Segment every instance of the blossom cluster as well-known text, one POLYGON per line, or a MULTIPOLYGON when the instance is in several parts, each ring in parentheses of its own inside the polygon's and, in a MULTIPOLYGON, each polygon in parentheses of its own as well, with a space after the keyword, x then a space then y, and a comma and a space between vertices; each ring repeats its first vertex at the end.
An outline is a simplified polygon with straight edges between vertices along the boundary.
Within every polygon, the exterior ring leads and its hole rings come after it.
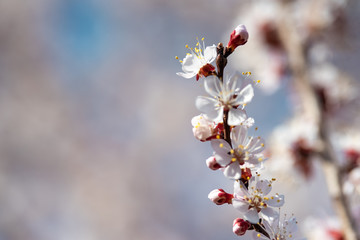
POLYGON ((227 57, 234 52, 236 48, 245 44, 248 40, 249 35, 245 25, 239 25, 234 30, 226 47, 221 43, 206 47, 203 38, 201 44, 198 39, 195 48, 185 47, 191 51, 180 61, 183 72, 176 73, 181 77, 188 78, 196 77, 196 81, 203 77, 206 96, 200 96, 196 98, 195 104, 201 114, 194 117, 191 121, 195 138, 203 142, 210 142, 213 150, 212 154, 206 161, 208 169, 222 171, 225 177, 232 181, 234 185, 233 192, 229 194, 222 189, 215 189, 209 193, 208 198, 217 205, 227 204, 232 206, 238 211, 239 217, 233 221, 233 232, 239 237, 249 232, 253 239, 263 239, 280 240, 295 239, 297 221, 292 215, 289 219, 281 218, 279 212, 285 201, 284 195, 272 192, 272 185, 276 178, 266 179, 262 177, 266 158, 264 154, 265 142, 261 136, 254 135, 254 119, 248 116, 245 108, 252 100, 254 96, 254 88, 260 82, 252 80, 250 72, 236 73, 224 76, 224 69, 227 63, 227 57), (216 59, 216 67, 212 65, 216 59))

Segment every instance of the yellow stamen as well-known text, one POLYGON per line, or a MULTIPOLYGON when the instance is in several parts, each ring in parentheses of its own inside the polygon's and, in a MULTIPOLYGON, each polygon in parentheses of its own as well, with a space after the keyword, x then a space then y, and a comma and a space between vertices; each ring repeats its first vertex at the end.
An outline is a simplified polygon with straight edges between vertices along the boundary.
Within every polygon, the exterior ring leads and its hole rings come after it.
POLYGON ((220 143, 219 146, 221 148, 223 148, 224 144, 223 146, 223 143, 220 143))

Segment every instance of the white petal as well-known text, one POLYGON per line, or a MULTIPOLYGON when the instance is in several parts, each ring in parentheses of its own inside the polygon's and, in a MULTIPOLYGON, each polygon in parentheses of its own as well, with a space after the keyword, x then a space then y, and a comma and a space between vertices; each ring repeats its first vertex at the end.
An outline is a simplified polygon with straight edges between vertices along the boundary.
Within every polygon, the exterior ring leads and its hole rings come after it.
POLYGON ((248 118, 244 121, 242 125, 248 127, 248 128, 254 125, 255 121, 253 118, 250 117, 248 118))
POLYGON ((283 206, 284 202, 284 195, 274 195, 272 198, 271 196, 267 202, 266 200, 266 204, 271 207, 279 207, 283 206))
POLYGON ((239 94, 236 98, 235 103, 236 101, 237 105, 240 105, 248 103, 251 101, 254 95, 254 91, 252 85, 250 84, 249 83, 246 87, 241 90, 239 94))
POLYGON ((243 76, 238 72, 237 72, 229 78, 227 78, 229 83, 228 85, 232 87, 230 88, 235 91, 237 95, 241 92, 239 91, 242 90, 248 84, 244 84, 243 76))
POLYGON ((204 82, 204 86, 206 91, 210 95, 214 97, 218 97, 220 95, 221 89, 221 82, 218 78, 217 76, 212 75, 205 78, 204 82))
POLYGON ((288 221, 287 219, 287 224, 285 225, 286 227, 287 232, 291 232, 293 233, 297 231, 297 221, 295 217, 291 217, 288 221))
POLYGON ((240 166, 238 162, 233 162, 224 169, 224 175, 228 178, 232 179, 237 180, 241 178, 241 170, 240 166))
POLYGON ((195 104, 198 109, 199 110, 205 114, 207 118, 216 122, 222 122, 223 111, 221 107, 218 107, 218 102, 216 99, 208 97, 202 96, 198 96, 196 99, 195 104))
POLYGON ((244 143, 247 137, 247 134, 248 128, 242 125, 239 125, 232 129, 231 133, 232 145, 233 143, 234 147, 238 147, 240 145, 244 145, 244 143))
POLYGON ((233 82, 236 82, 236 87, 237 91, 239 91, 244 88, 248 85, 250 84, 253 85, 253 81, 252 79, 248 77, 243 77, 245 76, 238 72, 236 72, 230 77, 233 82))
POLYGON ((256 154, 262 152, 265 148, 265 141, 260 137, 252 137, 250 141, 247 146, 248 151, 252 153, 252 154, 256 154))
MULTIPOLYGON (((221 156, 218 154, 216 154, 216 161, 221 167, 225 167, 226 166, 231 162, 231 158, 230 158, 226 156, 225 155, 221 156)), ((224 170, 223 168, 222 170, 224 170)))
POLYGON ((179 72, 175 74, 178 74, 176 75, 186 78, 191 78, 197 75, 195 74, 197 73, 189 72, 187 73, 179 72))
POLYGON ((264 156, 260 154, 256 154, 258 155, 250 155, 248 159, 245 162, 245 163, 250 164, 254 165, 251 167, 255 167, 254 166, 262 163, 267 159, 264 159, 264 156), (262 160, 259 160, 260 159, 262 160))
POLYGON ((234 191, 235 197, 238 196, 242 197, 250 195, 249 194, 249 193, 247 189, 241 181, 234 181, 234 191))
POLYGON ((261 189, 262 193, 264 196, 268 194, 271 190, 272 188, 269 181, 267 180, 259 180, 256 184, 256 189, 261 189))
POLYGON ((249 205, 246 201, 233 198, 235 199, 232 200, 232 204, 234 208, 243 214, 245 214, 247 211, 249 207, 249 205))
POLYGON ((244 110, 232 108, 233 109, 230 109, 228 116, 228 125, 233 126, 240 125, 247 117, 246 112, 244 110))
POLYGON ((227 89, 228 90, 233 93, 234 93, 237 88, 238 82, 238 78, 233 76, 229 78, 230 77, 227 77, 225 78, 225 82, 227 89))
POLYGON ((186 56, 183 60, 182 66, 182 70, 185 72, 194 72, 196 75, 199 70, 201 66, 199 66, 199 62, 196 56, 191 54, 190 55, 186 55, 186 56))
POLYGON ((265 208, 261 209, 261 212, 260 212, 262 216, 266 221, 271 222, 272 222, 279 217, 279 213, 273 209, 268 207, 269 208, 265 208))
POLYGON ((210 46, 209 46, 205 48, 204 53, 204 57, 207 63, 210 63, 214 61, 217 55, 216 46, 214 45, 210 46))
POLYGON ((211 140, 211 145, 216 154, 220 156, 220 159, 216 158, 217 162, 222 166, 225 166, 231 162, 231 157, 228 153, 230 152, 231 148, 231 147, 225 140, 221 139, 215 139, 211 140))
POLYGON ((254 208, 253 208, 249 210, 245 213, 244 218, 246 220, 252 223, 258 223, 259 221, 259 216, 257 212, 254 208))

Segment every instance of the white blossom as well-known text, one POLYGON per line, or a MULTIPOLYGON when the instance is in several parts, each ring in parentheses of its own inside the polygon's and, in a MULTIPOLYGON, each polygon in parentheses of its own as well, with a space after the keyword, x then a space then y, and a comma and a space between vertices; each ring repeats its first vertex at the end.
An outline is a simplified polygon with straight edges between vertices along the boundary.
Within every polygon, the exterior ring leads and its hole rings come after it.
POLYGON ((229 178, 237 180, 241 178, 241 168, 254 168, 262 164, 264 157, 261 153, 265 149, 264 140, 260 137, 248 137, 248 127, 241 125, 233 128, 230 135, 232 146, 232 148, 229 143, 222 139, 215 139, 211 140, 211 144, 217 156, 216 159, 217 163, 224 167, 224 175, 229 178))
POLYGON ((237 73, 231 77, 225 78, 223 83, 215 76, 210 76, 205 79, 204 84, 206 92, 212 97, 202 96, 197 97, 196 102, 196 106, 207 118, 212 120, 218 123, 223 122, 223 117, 224 111, 228 111, 228 118, 227 123, 230 125, 239 125, 248 118, 247 117, 246 113, 242 108, 253 99, 254 93, 252 85, 249 81, 245 79, 241 79, 241 76, 237 73))
POLYGON ((191 78, 195 76, 197 80, 203 76, 208 77, 216 68, 210 64, 215 60, 217 55, 216 46, 214 45, 205 47, 204 42, 202 38, 202 44, 198 41, 195 48, 190 48, 187 44, 185 47, 189 49, 191 53, 187 53, 185 57, 180 63, 182 64, 182 68, 183 72, 178 72, 177 75, 186 78, 191 78))
POLYGON ((243 218, 252 223, 258 223, 260 217, 268 221, 272 221, 278 217, 278 212, 271 207, 281 207, 284 203, 284 195, 275 194, 268 196, 272 188, 272 181, 264 180, 259 179, 258 176, 254 176, 249 180, 249 184, 248 188, 244 185, 242 181, 235 181, 234 186, 234 192, 233 205, 243 216, 243 218))

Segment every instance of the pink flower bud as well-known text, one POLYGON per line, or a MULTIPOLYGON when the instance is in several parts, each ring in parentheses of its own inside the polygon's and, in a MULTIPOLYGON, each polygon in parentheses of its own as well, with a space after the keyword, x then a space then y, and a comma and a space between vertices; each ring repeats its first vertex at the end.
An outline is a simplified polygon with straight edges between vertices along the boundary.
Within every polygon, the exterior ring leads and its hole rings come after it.
POLYGON ((223 189, 215 189, 209 193, 208 198, 217 205, 222 205, 226 203, 230 204, 232 203, 233 195, 231 194, 226 193, 223 189))
POLYGON ((231 33, 229 42, 227 46, 227 48, 231 49, 231 51, 234 51, 237 46, 243 45, 247 42, 249 35, 244 25, 238 25, 232 33, 231 33))
POLYGON ((196 139, 200 140, 201 141, 205 141, 209 140, 212 136, 216 135, 216 128, 215 123, 209 120, 202 115, 199 115, 192 118, 191 122, 193 126, 193 133, 196 139))
POLYGON ((246 221, 244 219, 236 218, 233 223, 233 231, 236 235, 240 236, 244 235, 251 225, 246 221))
POLYGON ((217 170, 222 167, 221 166, 221 165, 217 163, 215 156, 210 156, 212 157, 209 157, 206 161, 207 166, 212 170, 217 170))

